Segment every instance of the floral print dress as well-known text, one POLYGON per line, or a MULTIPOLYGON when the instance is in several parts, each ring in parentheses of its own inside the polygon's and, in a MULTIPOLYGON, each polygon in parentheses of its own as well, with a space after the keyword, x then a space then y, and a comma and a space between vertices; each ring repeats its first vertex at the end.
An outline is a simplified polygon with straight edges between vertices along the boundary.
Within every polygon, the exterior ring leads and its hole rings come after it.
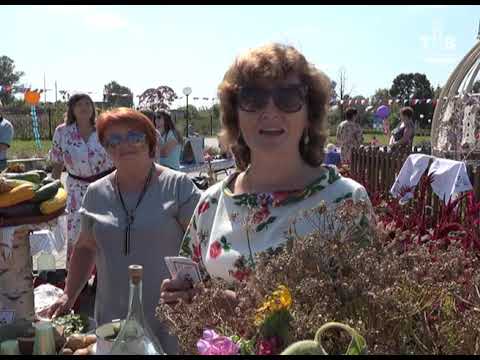
MULTIPOLYGON (((103 147, 100 143, 96 131, 93 131, 86 143, 79 133, 76 123, 68 125, 62 124, 57 127, 54 134, 50 154, 50 161, 64 164, 67 172, 73 175, 84 178, 94 176, 113 168, 114 166, 108 155, 103 147)), ((68 214, 67 217, 67 237, 68 241, 67 254, 68 259, 79 234, 80 226, 80 216, 78 212, 84 195, 89 183, 67 176, 66 185, 68 194, 67 205, 68 214)))
MULTIPOLYGON (((188 257, 197 262, 204 277, 218 277, 230 282, 237 280, 241 281, 247 278, 255 266, 254 258, 256 253, 282 246, 288 240, 293 221, 297 235, 303 236, 313 232, 317 229, 308 218, 302 215, 304 211, 324 206, 326 216, 344 201, 363 202, 367 210, 359 216, 358 223, 367 228, 374 223, 373 210, 366 191, 361 185, 350 179, 341 177, 335 166, 324 166, 325 171, 319 178, 303 189, 298 191, 233 195, 228 187, 239 173, 235 173, 206 190, 203 194, 197 206, 181 246, 180 255, 188 257)), ((339 231, 339 224, 334 222, 331 227, 326 226, 323 231, 339 231)))
POLYGON ((342 162, 349 163, 351 162, 352 149, 356 148, 357 149, 362 145, 363 141, 363 133, 361 128, 356 122, 344 120, 344 121, 340 123, 337 129, 336 140, 341 149, 341 154, 342 162))

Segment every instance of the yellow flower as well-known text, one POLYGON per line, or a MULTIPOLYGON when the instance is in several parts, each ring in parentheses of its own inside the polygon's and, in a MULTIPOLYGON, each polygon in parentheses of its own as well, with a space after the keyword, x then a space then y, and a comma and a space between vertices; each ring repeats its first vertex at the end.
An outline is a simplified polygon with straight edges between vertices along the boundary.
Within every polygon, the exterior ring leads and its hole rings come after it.
POLYGON ((282 309, 290 309, 290 308, 292 304, 292 299, 291 294, 289 290, 286 286, 282 285, 281 284, 275 292, 274 290, 273 297, 280 302, 280 306, 279 310, 282 309))
POLYGON ((280 285, 264 302, 256 311, 255 320, 255 325, 260 326, 267 317, 275 312, 285 309, 286 310, 290 309, 292 302, 291 294, 288 288, 284 285, 280 285))

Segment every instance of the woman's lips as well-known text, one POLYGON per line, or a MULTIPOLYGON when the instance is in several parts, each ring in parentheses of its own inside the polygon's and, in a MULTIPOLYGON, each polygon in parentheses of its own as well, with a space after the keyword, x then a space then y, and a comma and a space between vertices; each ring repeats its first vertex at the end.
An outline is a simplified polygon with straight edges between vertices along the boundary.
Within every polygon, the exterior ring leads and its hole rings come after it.
POLYGON ((260 129, 259 133, 262 135, 269 136, 278 136, 282 135, 285 131, 286 130, 280 129, 276 129, 270 128, 272 129, 260 129))

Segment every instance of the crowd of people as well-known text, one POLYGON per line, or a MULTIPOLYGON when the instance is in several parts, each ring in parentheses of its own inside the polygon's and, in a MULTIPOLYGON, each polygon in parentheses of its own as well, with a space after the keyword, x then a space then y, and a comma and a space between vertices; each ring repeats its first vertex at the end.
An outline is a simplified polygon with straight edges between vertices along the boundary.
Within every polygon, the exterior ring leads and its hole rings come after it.
MULTIPOLYGON (((326 156, 327 116, 331 87, 330 79, 293 47, 275 43, 252 49, 236 58, 226 72, 218 88, 220 102, 222 130, 220 136, 222 148, 235 158, 237 170, 202 193, 187 175, 177 171, 183 141, 168 112, 137 111, 123 107, 104 112, 96 119, 94 104, 88 95, 81 94, 70 97, 66 121, 55 130, 51 155, 54 166, 53 177, 59 177, 63 168, 67 169, 68 211, 68 273, 63 296, 44 313, 51 317, 67 312, 73 305, 95 268, 98 280, 95 301, 95 319, 99 325, 126 315, 128 304, 128 264, 141 264, 144 268, 143 297, 146 320, 168 354, 178 352, 177 341, 154 316, 155 306, 159 301, 172 304, 181 299, 189 301, 195 295, 192 283, 176 277, 171 279, 163 257, 183 255, 198 263, 203 278, 221 278, 229 282, 245 280, 255 269, 255 253, 285 245, 285 233, 292 215, 314 208, 322 203, 333 209, 346 199, 371 204, 364 186, 348 178, 342 177, 334 163, 350 162, 351 150, 363 143, 362 130, 358 123, 356 109, 348 109, 337 131, 337 144, 340 150, 335 157, 335 145, 329 144, 326 156), (255 225, 267 224, 249 236, 245 233, 244 222, 254 211, 255 225)), ((408 146, 413 138, 412 113, 407 107, 401 110, 402 123, 392 133, 392 147, 408 146)), ((306 235, 314 231, 311 223, 305 221, 296 224, 297 234, 306 235)), ((224 295, 235 302, 235 293, 227 290, 224 295)))

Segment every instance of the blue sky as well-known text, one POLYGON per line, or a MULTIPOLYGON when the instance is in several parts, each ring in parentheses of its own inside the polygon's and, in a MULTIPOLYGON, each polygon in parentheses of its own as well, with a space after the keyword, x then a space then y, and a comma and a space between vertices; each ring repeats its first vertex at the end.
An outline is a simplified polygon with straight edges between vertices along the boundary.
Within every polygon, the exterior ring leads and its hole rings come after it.
MULTIPOLYGON (((181 97, 184 86, 190 86, 193 91, 190 97, 214 97, 219 83, 235 56, 247 49, 271 41, 278 41, 294 45, 333 80, 338 80, 339 68, 344 67, 347 75, 347 88, 354 95, 371 96, 377 88, 390 87, 395 76, 403 72, 424 72, 433 85, 444 84, 452 70, 475 43, 480 17, 480 6, 427 5, 363 6, 342 5, 336 6, 254 6, 187 5, 179 6, 152 5, 140 6, 129 5, 113 6, 0 6, 0 13, 4 30, 0 45, 0 54, 13 58, 18 69, 26 72, 20 83, 42 89, 45 72, 47 89, 54 89, 55 79, 59 89, 91 92, 94 100, 101 100, 103 86, 112 80, 129 87, 137 95, 148 88, 163 85, 171 86, 181 97)), ((54 91, 47 91, 47 101, 54 101, 54 91)), ((212 104, 200 101, 192 102, 198 106, 212 104)), ((183 99, 175 102, 174 107, 185 104, 183 99)))

